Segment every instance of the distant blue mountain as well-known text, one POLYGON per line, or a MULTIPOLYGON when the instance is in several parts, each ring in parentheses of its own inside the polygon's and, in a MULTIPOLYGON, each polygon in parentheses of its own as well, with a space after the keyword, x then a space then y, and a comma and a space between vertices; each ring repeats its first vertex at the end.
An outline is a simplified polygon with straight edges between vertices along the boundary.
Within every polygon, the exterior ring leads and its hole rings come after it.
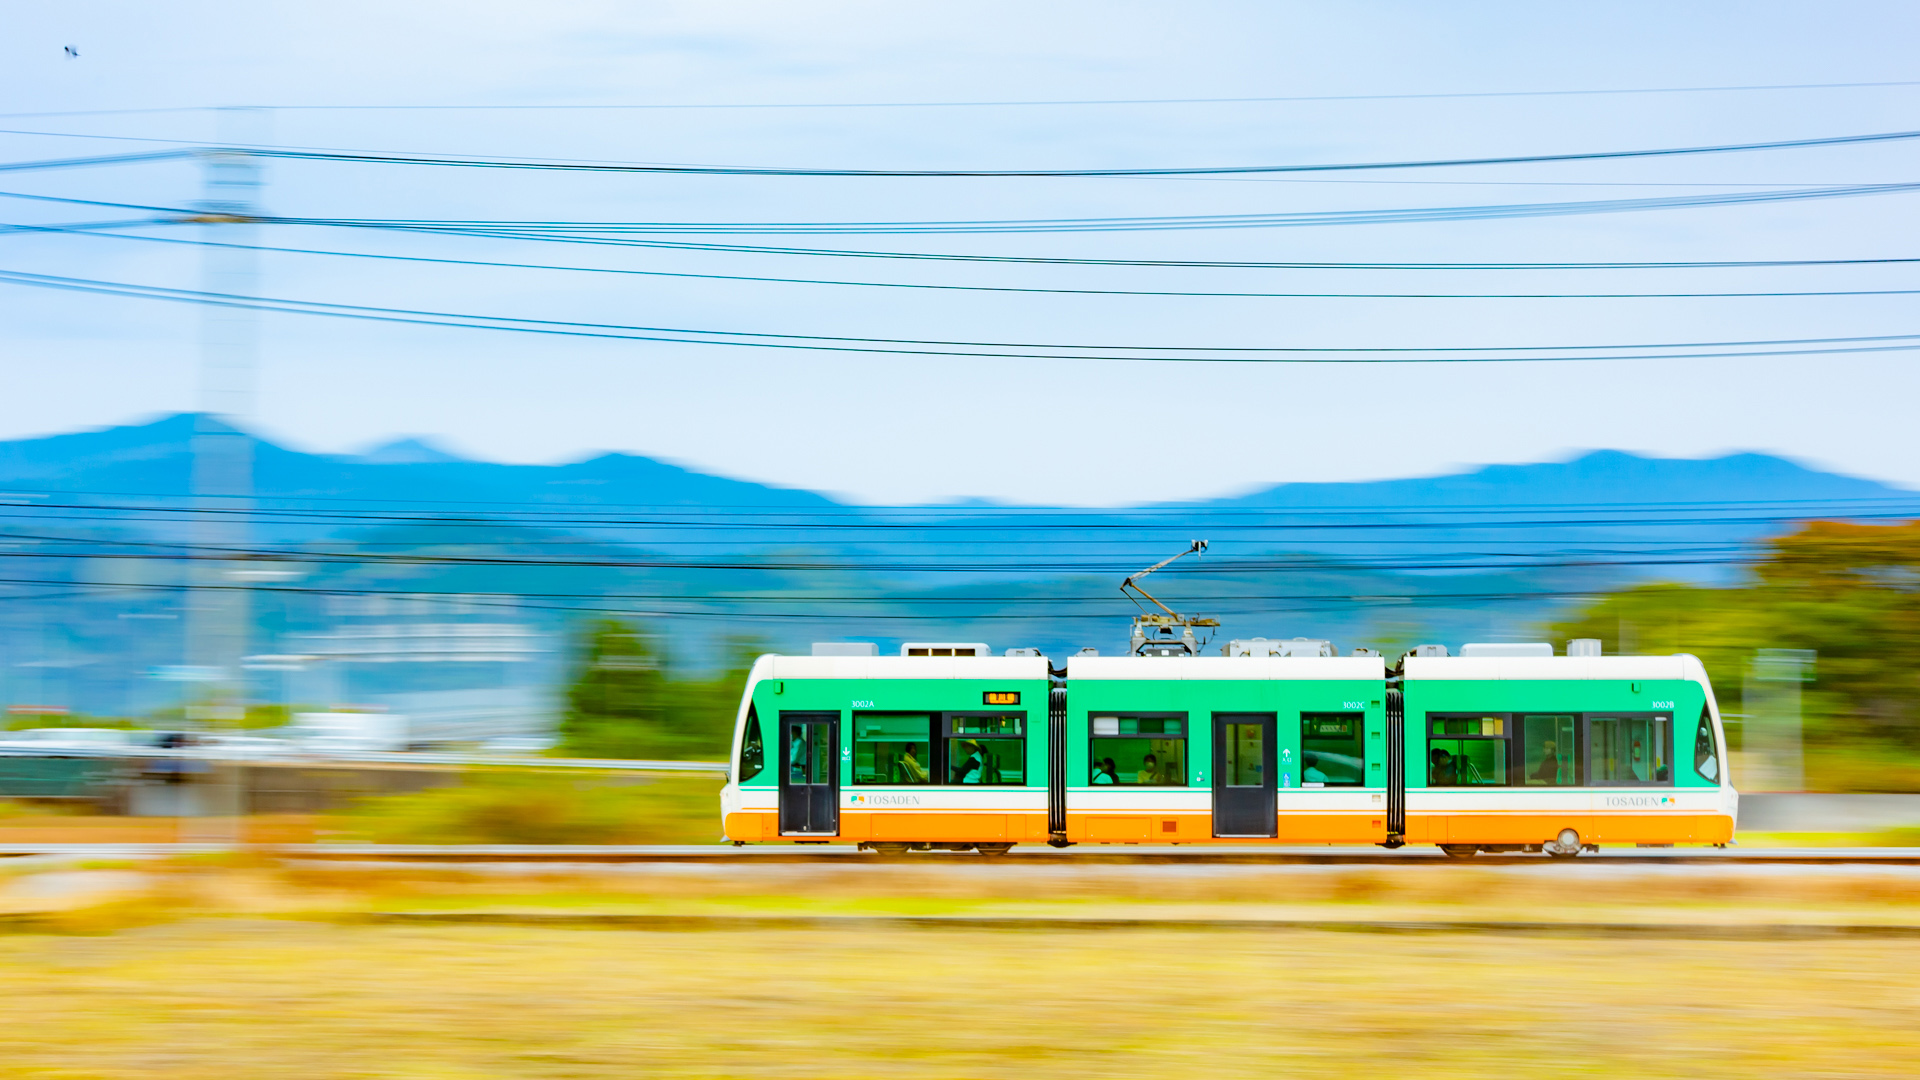
MULTIPOLYGON (((1707 459, 1648 458, 1616 450, 1596 450, 1564 462, 1487 466, 1451 475, 1363 482, 1279 484, 1229 498, 1110 509, 1105 516, 1142 522, 1175 511, 1205 513, 1212 510, 1345 511, 1370 514, 1486 508, 1526 509, 1695 507, 1716 514, 1725 504, 1777 502, 1786 510, 1831 508, 1842 513, 1850 501, 1912 501, 1917 493, 1870 480, 1817 471, 1782 458, 1748 452, 1707 459)), ((466 460, 418 438, 401 439, 360 455, 308 454, 253 437, 256 494, 263 500, 324 498, 378 502, 400 499, 425 509, 440 506, 504 512, 528 505, 840 510, 845 505, 818 493, 716 476, 636 455, 609 453, 562 465, 514 465, 466 460)), ((118 492, 180 498, 190 492, 195 415, 177 414, 145 423, 0 443, 0 487, 67 492, 118 492)), ((946 507, 917 509, 914 516, 1032 516, 1035 512, 983 500, 946 507)), ((1102 516, 1102 511, 1075 511, 1075 517, 1102 516)))
MULTIPOLYGON (((940 507, 850 507, 821 494, 705 474, 649 458, 613 452, 562 465, 511 465, 463 459, 413 438, 359 456, 308 454, 251 437, 256 503, 264 510, 298 510, 300 514, 269 515, 254 536, 260 543, 281 544, 347 535, 393 513, 587 530, 596 541, 660 549, 665 559, 694 564, 755 551, 805 550, 830 559, 893 567, 887 587, 925 588, 984 575, 1003 581, 1020 566, 1042 581, 1072 571, 1122 575, 1201 537, 1214 542, 1209 559, 1177 572, 1194 575, 1274 556, 1313 556, 1383 570, 1419 572, 1574 564, 1615 567, 1605 581, 1643 575, 1714 581, 1743 546, 1807 518, 1920 512, 1920 495, 1873 481, 1817 471, 1777 457, 1747 453, 1708 459, 1663 459, 1603 449, 1562 462, 1488 466, 1452 475, 1366 482, 1280 484, 1230 498, 1099 510, 1016 507, 980 502, 940 507), (581 510, 587 518, 555 517, 562 508, 581 510)), ((195 416, 180 414, 137 425, 0 443, 0 489, 65 497, 98 518, 121 516, 106 507, 181 500, 190 492, 195 416)), ((147 515, 140 528, 162 535, 181 536, 147 515)))
MULTIPOLYGON (((810 492, 701 473, 641 456, 609 453, 562 465, 513 465, 467 460, 419 439, 404 439, 359 455, 308 454, 251 437, 258 519, 247 542, 260 558, 298 567, 292 582, 257 605, 256 648, 336 625, 341 608, 327 597, 458 594, 506 598, 473 618, 515 619, 559 636, 580 618, 624 611, 671 630, 675 648, 708 658, 724 635, 743 635, 782 649, 830 638, 976 640, 1063 650, 1118 646, 1133 608, 1117 594, 1120 578, 1205 537, 1212 549, 1155 578, 1154 591, 1183 609, 1221 617, 1225 636, 1321 636, 1356 645, 1417 637, 1441 642, 1519 633, 1588 596, 1639 580, 1729 581, 1755 543, 1808 518, 1920 517, 1920 494, 1755 453, 1694 460, 1595 450, 1562 462, 1490 466, 1442 476, 1353 483, 1287 483, 1221 499, 1086 510, 971 503, 936 507, 858 507, 810 492)), ((196 418, 185 414, 92 431, 0 443, 0 496, 7 501, 7 580, 0 587, 16 619, 0 623, 0 645, 39 680, 74 671, 71 694, 134 701, 160 694, 138 672, 181 662, 177 640, 192 522, 188 509, 196 418)))
POLYGON ((1465 473, 1421 478, 1364 482, 1284 484, 1200 505, 1288 508, 1366 508, 1378 510, 1477 506, 1524 507, 1562 506, 1637 507, 1755 502, 1807 502, 1914 498, 1915 493, 1869 480, 1812 470, 1783 458, 1744 452, 1708 459, 1647 458, 1616 450, 1593 450, 1566 462, 1485 466, 1465 473))
MULTIPOLYGON (((450 513, 511 512, 530 505, 619 505, 636 507, 756 507, 829 508, 839 505, 821 495, 694 472, 646 457, 609 452, 577 463, 549 466, 512 465, 464 460, 415 440, 404 440, 360 456, 307 454, 252 437, 255 495, 269 506, 277 501, 323 499, 380 503, 403 502, 424 510, 442 506, 450 513)), ((177 414, 146 423, 40 438, 0 442, 0 487, 65 492, 107 493, 177 498, 190 495, 195 415, 177 414)))
POLYGON ((389 442, 359 455, 339 455, 340 460, 368 464, 438 464, 462 462, 471 460, 448 452, 424 439, 416 437, 408 437, 389 442))

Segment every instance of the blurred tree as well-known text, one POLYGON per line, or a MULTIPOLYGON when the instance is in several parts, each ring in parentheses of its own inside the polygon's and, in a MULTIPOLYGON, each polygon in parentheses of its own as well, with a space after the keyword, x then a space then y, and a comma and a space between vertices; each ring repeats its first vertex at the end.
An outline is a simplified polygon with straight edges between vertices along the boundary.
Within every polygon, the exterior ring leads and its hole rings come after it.
POLYGON ((300 711, 322 711, 311 707, 298 707, 280 704, 256 704, 246 706, 243 720, 240 725, 243 729, 256 730, 278 728, 283 727, 291 722, 294 714, 300 711))
POLYGON ((567 695, 567 705, 559 731, 569 752, 589 757, 626 758, 647 756, 644 749, 662 742, 666 706, 662 665, 638 627, 615 620, 597 620, 584 628, 582 645, 567 695))
POLYGON ((1911 749, 1920 749, 1920 672, 1911 661, 1920 647, 1920 521, 1887 526, 1817 521, 1772 542, 1772 552, 1755 569, 1768 602, 1771 629, 1783 647, 1816 649, 1819 654, 1812 692, 1818 699, 1817 708, 1841 734, 1896 741, 1911 749))
POLYGON ((682 758, 723 759, 729 750, 735 716, 754 650, 747 641, 727 641, 722 672, 709 678, 673 678, 669 656, 653 651, 643 627, 615 620, 600 620, 585 626, 560 728, 564 751, 586 757, 671 759, 682 758))
POLYGON ((1883 526, 1817 521, 1769 542, 1748 583, 1726 589, 1664 584, 1642 586, 1605 597, 1581 613, 1550 628, 1556 638, 1601 638, 1605 651, 1647 653, 1692 652, 1703 659, 1725 712, 1740 713, 1743 676, 1756 648, 1810 649, 1818 653, 1814 682, 1805 689, 1807 735, 1833 743, 1870 743, 1907 752, 1920 751, 1920 670, 1909 659, 1920 653, 1920 521, 1883 526))
POLYGON ((8 713, 0 725, 0 729, 19 730, 42 728, 109 728, 130 729, 138 726, 134 720, 122 717, 95 716, 81 713, 8 713))

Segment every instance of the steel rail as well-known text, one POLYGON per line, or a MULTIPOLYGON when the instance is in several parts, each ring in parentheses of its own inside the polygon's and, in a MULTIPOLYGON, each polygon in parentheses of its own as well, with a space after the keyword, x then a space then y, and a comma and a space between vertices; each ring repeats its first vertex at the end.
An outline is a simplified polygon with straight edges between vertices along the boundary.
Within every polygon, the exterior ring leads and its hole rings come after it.
POLYGON ((986 858, 963 852, 926 852, 886 858, 860 850, 856 844, 834 843, 799 845, 486 845, 323 844, 239 845, 219 843, 0 843, 0 858, 59 857, 139 859, 245 850, 297 861, 315 860, 336 863, 475 865, 510 863, 547 864, 696 864, 716 866, 781 863, 975 866, 1105 864, 1113 863, 1323 865, 1622 865, 1920 866, 1920 848, 1604 848, 1567 862, 1533 854, 1495 854, 1455 861, 1431 846, 1413 845, 1393 852, 1370 846, 1306 846, 1085 844, 1058 850, 1039 843, 1018 845, 1004 857, 986 858))

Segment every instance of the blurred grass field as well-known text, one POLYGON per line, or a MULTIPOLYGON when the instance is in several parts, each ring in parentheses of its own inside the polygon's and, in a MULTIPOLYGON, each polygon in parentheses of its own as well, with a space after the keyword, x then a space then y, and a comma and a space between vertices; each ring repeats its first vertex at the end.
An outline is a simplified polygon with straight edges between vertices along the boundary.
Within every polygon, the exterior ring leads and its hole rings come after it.
POLYGON ((719 843, 722 838, 718 800, 723 778, 713 775, 643 777, 582 771, 563 772, 505 769, 468 770, 459 784, 412 793, 364 799, 349 810, 325 817, 319 824, 320 838, 378 843, 471 844, 668 844, 719 843))
POLYGON ((1911 1076, 1920 1062, 1920 942, 1633 942, 1478 935, 1447 938, 1305 932, 1097 931, 1050 933, 891 929, 674 933, 493 927, 334 926, 307 922, 197 921, 92 936, 0 935, 7 1075, 25 1078, 423 1077, 1270 1077, 1274 1076, 1565 1077, 1911 1076))
POLYGON ((1416 920, 1628 923, 1763 928, 1787 923, 1920 925, 1920 875, 1903 869, 1814 874, 1799 868, 1624 868, 1599 865, 1320 867, 1043 866, 956 856, 886 864, 651 865, 639 868, 364 866, 282 860, 258 853, 0 868, 10 932, 0 933, 0 1030, 7 1032, 4 1075, 29 1078, 396 1077, 1262 1077, 1275 1076, 1566 1077, 1908 1076, 1920 1067, 1920 937, 1718 940, 1682 935, 1649 939, 1597 931, 1400 933, 1391 924, 1416 920), (408 916, 563 916, 598 913, 867 919, 863 921, 690 930, 404 922, 408 916), (1096 929, 991 929, 887 923, 888 916, 1160 918, 1192 924, 1096 929), (1315 919, 1377 924, 1376 932, 1207 926, 1206 919, 1315 919))

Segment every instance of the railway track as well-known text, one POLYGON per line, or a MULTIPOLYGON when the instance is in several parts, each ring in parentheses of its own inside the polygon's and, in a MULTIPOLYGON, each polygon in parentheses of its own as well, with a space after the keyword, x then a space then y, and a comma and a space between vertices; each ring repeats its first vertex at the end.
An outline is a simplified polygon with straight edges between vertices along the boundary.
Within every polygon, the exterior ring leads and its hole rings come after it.
MULTIPOLYGON (((1259 849, 1162 845, 1084 845, 1062 850, 1041 846, 1017 847, 1003 856, 985 857, 969 852, 926 852, 885 859, 849 844, 793 846, 665 845, 427 845, 297 844, 247 848, 282 859, 389 864, 685 864, 746 866, 776 864, 972 865, 983 866, 1119 864, 1252 865, 1562 865, 1585 864, 1668 866, 1699 865, 1920 866, 1920 848, 1607 848, 1565 861, 1532 854, 1484 854, 1470 860, 1452 860, 1435 848, 1328 847, 1259 849)), ((40 844, 0 844, 0 869, 11 859, 83 858, 92 859, 144 859, 237 850, 235 845, 212 843, 48 843, 40 844)))

